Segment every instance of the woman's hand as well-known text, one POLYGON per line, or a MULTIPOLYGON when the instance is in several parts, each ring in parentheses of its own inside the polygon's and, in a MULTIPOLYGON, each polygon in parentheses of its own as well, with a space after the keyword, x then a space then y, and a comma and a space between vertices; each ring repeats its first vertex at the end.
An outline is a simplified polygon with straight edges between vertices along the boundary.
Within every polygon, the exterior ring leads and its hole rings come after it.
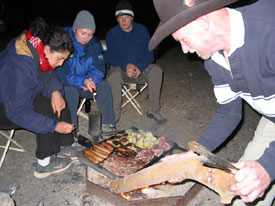
POLYGON ((58 122, 55 129, 56 132, 64 134, 70 134, 75 128, 74 124, 70 124, 66 122, 58 122))
POLYGON ((96 86, 93 80, 91 79, 93 78, 87 78, 87 80, 86 78, 84 82, 85 86, 85 88, 83 85, 82 89, 85 91, 90 91, 92 93, 96 91, 96 86))
POLYGON ((52 94, 51 100, 51 104, 53 111, 53 113, 56 113, 57 111, 57 117, 59 118, 63 109, 64 109, 66 105, 65 106, 65 101, 62 96, 60 92, 58 91, 54 91, 52 94))
POLYGON ((230 187, 230 190, 234 192, 235 195, 239 195, 244 202, 252 202, 263 195, 264 191, 268 188, 271 182, 271 179, 269 175, 266 171, 258 162, 254 161, 245 161, 238 163, 234 164, 235 166, 239 168, 239 169, 235 174, 236 183, 230 187))

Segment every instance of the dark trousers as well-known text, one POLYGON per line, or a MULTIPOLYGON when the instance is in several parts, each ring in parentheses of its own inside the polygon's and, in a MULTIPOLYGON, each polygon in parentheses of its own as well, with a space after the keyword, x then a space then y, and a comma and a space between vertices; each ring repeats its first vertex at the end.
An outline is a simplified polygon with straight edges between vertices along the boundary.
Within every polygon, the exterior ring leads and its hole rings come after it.
MULTIPOLYGON (((113 110, 111 89, 108 83, 107 82, 102 80, 98 83, 96 87, 97 89, 96 91, 97 95, 95 96, 98 109, 102 114, 102 124, 111 124, 115 125, 115 119, 113 110)), ((71 112, 72 122, 72 123, 76 125, 76 128, 78 128, 77 111, 79 103, 79 98, 93 99, 94 98, 93 93, 92 93, 88 91, 84 91, 81 89, 77 88, 74 86, 64 86, 65 94, 66 99, 71 112)))
MULTIPOLYGON (((60 146, 69 146, 73 144, 74 139, 72 134, 63 134, 55 132, 48 132, 50 133, 41 134, 37 133, 36 136, 37 147, 36 150, 36 157, 39 159, 43 159, 59 152, 60 150, 60 146)), ((34 111, 40 114, 46 115, 47 116, 52 119, 57 119, 57 114, 54 114, 51 105, 51 99, 44 97, 40 96, 35 98, 33 106, 34 106, 34 111)), ((9 120, 5 114, 5 112, 4 108, 2 104, 0 104, 0 124, 2 129, 19 129, 20 127, 16 125, 9 120)), ((66 122, 71 123, 71 118, 69 110, 67 106, 62 112, 60 118, 57 120, 66 122)))

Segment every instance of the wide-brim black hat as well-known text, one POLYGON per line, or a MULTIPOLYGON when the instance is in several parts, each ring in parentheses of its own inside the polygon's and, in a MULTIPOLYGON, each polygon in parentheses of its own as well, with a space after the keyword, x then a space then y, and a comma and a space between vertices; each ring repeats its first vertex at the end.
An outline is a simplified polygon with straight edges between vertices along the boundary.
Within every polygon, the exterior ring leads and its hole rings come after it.
POLYGON ((170 34, 174 32, 178 29, 196 19, 201 16, 213 11, 221 8, 239 0, 153 0, 155 8, 157 12, 160 19, 160 22, 157 28, 150 41, 149 46, 149 50, 153 50, 162 40, 170 34))

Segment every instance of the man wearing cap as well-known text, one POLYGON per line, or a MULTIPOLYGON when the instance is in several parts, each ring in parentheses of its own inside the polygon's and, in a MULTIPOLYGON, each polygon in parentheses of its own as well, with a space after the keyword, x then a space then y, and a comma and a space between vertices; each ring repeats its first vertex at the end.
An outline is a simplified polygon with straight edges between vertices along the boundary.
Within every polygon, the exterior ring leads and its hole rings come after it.
POLYGON ((148 31, 144 26, 133 21, 134 13, 131 5, 128 1, 122 0, 116 6, 115 11, 115 15, 118 21, 118 25, 109 30, 106 37, 107 51, 107 59, 111 66, 111 68, 107 79, 112 89, 114 112, 116 121, 118 122, 120 117, 122 97, 121 94, 122 87, 124 83, 132 83, 143 84, 148 81, 149 95, 148 111, 147 116, 152 119, 158 124, 163 124, 168 121, 160 114, 160 95, 162 83, 163 72, 159 66, 153 63, 154 61, 154 54, 148 50, 148 46, 150 38, 148 31))
POLYGON ((117 132, 115 125, 114 113, 113 112, 111 90, 109 84, 103 80, 105 72, 105 63, 102 52, 103 52, 100 42, 93 36, 95 32, 96 27, 93 15, 88 10, 82 10, 77 15, 72 27, 68 27, 64 28, 72 38, 74 46, 74 52, 63 65, 63 66, 57 69, 58 76, 64 85, 65 97, 68 103, 71 112, 72 122, 78 130, 77 111, 79 102, 79 98, 96 99, 98 109, 102 114, 102 136, 111 135, 117 132))
MULTIPOLYGON (((252 140, 248 145, 240 161, 236 165, 239 169, 235 174, 236 183, 229 188, 242 199, 235 200, 233 205, 245 205, 245 202, 253 202, 252 205, 270 206, 275 197, 275 188, 274 184, 275 174, 275 78, 275 6, 275 0, 260 0, 253 4, 235 9, 225 8, 225 6, 237 1, 234 0, 154 0, 154 5, 161 21, 150 42, 149 49, 154 49, 160 41, 170 34, 180 43, 184 53, 195 52, 205 60, 205 68, 209 72, 214 86, 214 90, 219 106, 211 121, 197 142, 213 151, 224 142, 236 128, 242 117, 242 100, 244 100, 262 116, 252 140)), ((180 155, 196 155, 190 151, 180 155)), ((167 159, 178 157, 173 155, 167 159)))

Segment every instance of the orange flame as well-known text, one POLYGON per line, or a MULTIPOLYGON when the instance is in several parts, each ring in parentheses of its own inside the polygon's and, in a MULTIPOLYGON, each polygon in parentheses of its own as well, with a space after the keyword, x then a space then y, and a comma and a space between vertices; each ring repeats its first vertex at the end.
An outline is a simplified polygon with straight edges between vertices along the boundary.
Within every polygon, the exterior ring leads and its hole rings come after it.
POLYGON ((125 193, 120 193, 121 196, 126 199, 129 200, 132 198, 130 195, 126 195, 125 193))
POLYGON ((150 186, 145 186, 147 187, 142 188, 129 192, 129 194, 121 193, 120 194, 122 197, 128 200, 132 199, 132 195, 131 197, 130 193, 133 194, 139 191, 141 191, 141 192, 145 190, 150 188, 150 186))

